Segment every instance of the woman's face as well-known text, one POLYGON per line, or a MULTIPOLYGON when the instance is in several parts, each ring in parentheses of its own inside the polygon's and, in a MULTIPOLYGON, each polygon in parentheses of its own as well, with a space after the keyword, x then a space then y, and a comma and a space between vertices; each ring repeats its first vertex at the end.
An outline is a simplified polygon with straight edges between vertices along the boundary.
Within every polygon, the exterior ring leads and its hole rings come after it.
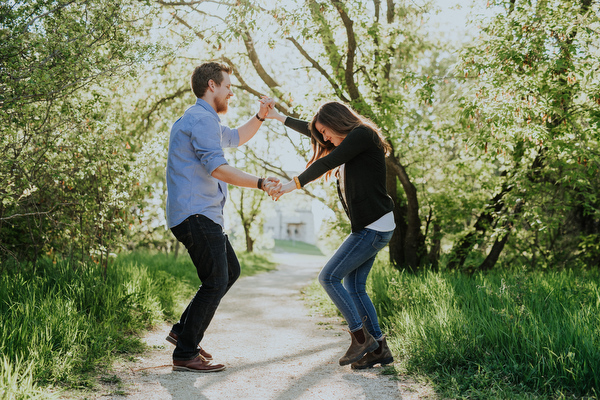
POLYGON ((327 141, 331 143, 335 146, 337 147, 343 141, 344 137, 339 135, 335 132, 329 128, 325 126, 318 121, 315 124, 317 131, 321 133, 323 137, 324 141, 327 141))

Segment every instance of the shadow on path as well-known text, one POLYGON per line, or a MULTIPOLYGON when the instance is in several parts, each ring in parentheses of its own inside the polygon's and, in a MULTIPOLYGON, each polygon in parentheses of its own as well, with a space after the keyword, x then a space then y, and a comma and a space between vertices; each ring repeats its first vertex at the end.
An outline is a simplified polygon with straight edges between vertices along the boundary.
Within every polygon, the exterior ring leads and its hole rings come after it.
MULTIPOLYGON (((201 345, 214 356, 216 363, 224 363, 227 367, 226 371, 203 374, 173 371, 169 368, 151 369, 133 374, 132 392, 126 399, 226 400, 231 399, 255 400, 338 399, 369 399, 378 400, 401 399, 422 399, 415 387, 379 374, 380 369, 352 371, 349 366, 339 367, 338 361, 350 343, 350 337, 339 324, 339 320, 310 315, 301 297, 300 290, 308 285, 315 278, 326 261, 325 257, 290 254, 277 254, 278 269, 274 271, 245 278, 237 282, 222 301, 201 345)), ((170 364, 172 346, 156 352, 156 357, 141 362, 156 365, 170 364)), ((155 340, 161 340, 166 332, 157 332, 155 340)))

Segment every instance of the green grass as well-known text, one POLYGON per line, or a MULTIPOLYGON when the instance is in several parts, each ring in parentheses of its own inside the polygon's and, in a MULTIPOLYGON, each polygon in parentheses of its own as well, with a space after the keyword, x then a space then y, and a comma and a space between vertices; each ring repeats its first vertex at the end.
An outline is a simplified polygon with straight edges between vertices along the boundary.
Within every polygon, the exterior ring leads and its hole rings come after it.
POLYGON ((5 400, 29 399, 32 400, 43 400, 60 399, 60 390, 50 391, 48 387, 42 388, 34 381, 32 371, 35 365, 32 361, 25 363, 19 359, 13 362, 3 355, 0 361, 0 399, 5 400))
POLYGON ((275 238, 275 247, 274 252, 285 252, 301 254, 314 255, 323 255, 320 249, 314 245, 299 241, 279 240, 275 238))
POLYGON ((596 398, 600 384, 600 275, 597 271, 591 272, 558 271, 550 272, 509 273, 496 272, 469 277, 461 274, 431 272, 414 275, 400 272, 380 262, 371 273, 369 289, 383 325, 388 332, 402 371, 431 378, 443 396, 456 399, 575 398, 596 398))
MULTIPOLYGON (((385 374, 408 375, 430 382, 442 399, 597 399, 600 386, 600 271, 505 272, 499 271, 470 277, 462 274, 445 272, 427 272, 415 275, 397 271, 379 258, 369 276, 368 289, 396 360, 394 369, 385 369, 385 374)), ((339 314, 316 280, 305 291, 310 304, 329 316, 339 314)))
MULTIPOLYGON (((2 266, 0 278, 0 351, 0 399, 43 398, 50 388, 93 388, 100 371, 107 371, 117 354, 136 354, 146 349, 140 338, 143 331, 164 320, 175 321, 200 284, 196 271, 186 253, 176 259, 168 255, 137 252, 118 257, 108 268, 106 279, 101 268, 95 264, 83 265, 71 265, 66 262, 40 262, 35 269, 29 265, 2 266)), ((274 268, 274 264, 264 257, 241 253, 239 255, 243 277, 274 268)))
POLYGON ((268 257, 263 256, 252 253, 239 253, 238 256, 241 266, 241 277, 254 275, 261 272, 267 272, 276 269, 276 264, 270 261, 268 257))
POLYGON ((308 302, 313 313, 318 313, 326 317, 333 317, 337 316, 341 318, 341 314, 324 290, 316 278, 311 284, 302 291, 303 296, 308 302))

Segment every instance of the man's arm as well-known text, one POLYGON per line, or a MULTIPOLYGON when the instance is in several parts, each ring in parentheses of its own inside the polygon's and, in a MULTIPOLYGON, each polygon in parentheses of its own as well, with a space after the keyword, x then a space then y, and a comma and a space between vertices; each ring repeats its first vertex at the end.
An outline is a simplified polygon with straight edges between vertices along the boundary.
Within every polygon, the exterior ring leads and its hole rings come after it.
POLYGON ((261 125, 263 121, 259 120, 256 116, 257 115, 264 120, 269 110, 269 106, 273 101, 272 99, 268 99, 264 95, 263 98, 260 102, 260 108, 257 114, 253 116, 243 125, 237 128, 239 136, 239 146, 244 144, 254 137, 261 125))
MULTIPOLYGON (((211 174, 214 178, 235 186, 250 188, 258 188, 258 177, 240 170, 227 164, 223 164, 215 169, 211 174)), ((270 196, 272 192, 276 192, 282 187, 277 178, 270 177, 263 180, 262 188, 260 189, 267 191, 270 196)))

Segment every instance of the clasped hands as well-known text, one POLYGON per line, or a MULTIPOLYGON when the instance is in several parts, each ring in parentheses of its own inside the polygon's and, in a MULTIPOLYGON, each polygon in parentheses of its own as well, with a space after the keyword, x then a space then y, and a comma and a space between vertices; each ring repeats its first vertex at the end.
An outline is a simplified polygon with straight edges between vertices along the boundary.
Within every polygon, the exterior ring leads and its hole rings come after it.
MULTIPOLYGON (((292 191, 297 188, 293 179, 283 185, 278 178, 268 177, 263 181, 263 189, 273 200, 277 201, 282 195, 292 191)), ((259 114, 262 118, 269 119, 274 119, 280 115, 274 107, 275 105, 274 99, 270 98, 266 96, 262 96, 260 100, 260 107, 259 114)))
POLYGON ((263 182, 263 189, 272 199, 276 201, 284 194, 290 192, 296 188, 295 182, 292 180, 285 184, 282 184, 278 178, 272 177, 267 177, 263 182))

